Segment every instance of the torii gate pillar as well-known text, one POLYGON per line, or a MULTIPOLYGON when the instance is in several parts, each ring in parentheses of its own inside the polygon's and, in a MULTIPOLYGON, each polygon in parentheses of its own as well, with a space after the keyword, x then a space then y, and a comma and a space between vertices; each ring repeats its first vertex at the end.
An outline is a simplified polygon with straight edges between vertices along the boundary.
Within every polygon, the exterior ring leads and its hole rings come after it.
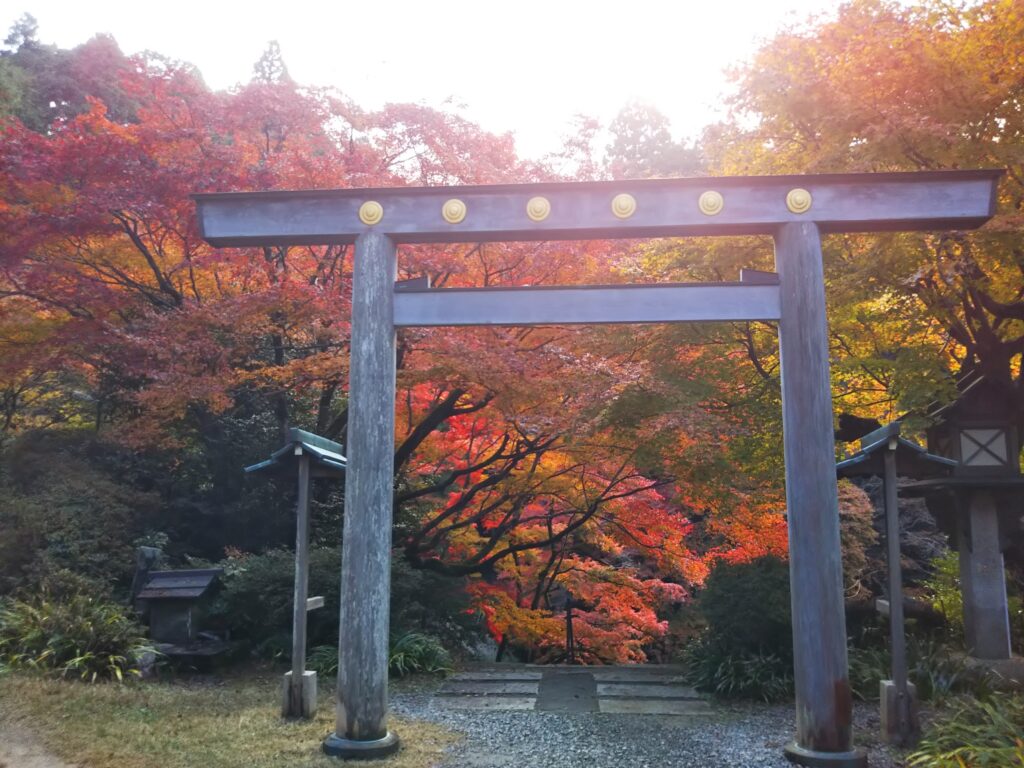
POLYGON ((392 527, 396 350, 393 317, 393 288, 396 275, 396 246, 388 236, 370 231, 359 236, 355 242, 350 352, 348 462, 343 531, 336 729, 323 743, 323 752, 338 757, 372 757, 390 754, 399 748, 399 738, 387 729, 387 707, 391 545, 392 527))
POLYGON ((785 749, 788 758, 803 765, 867 766, 865 752, 852 749, 852 698, 847 671, 847 644, 842 573, 827 324, 820 234, 815 222, 781 224, 775 236, 776 266, 780 281, 780 310, 779 332, 789 546, 797 724, 796 740, 785 749))

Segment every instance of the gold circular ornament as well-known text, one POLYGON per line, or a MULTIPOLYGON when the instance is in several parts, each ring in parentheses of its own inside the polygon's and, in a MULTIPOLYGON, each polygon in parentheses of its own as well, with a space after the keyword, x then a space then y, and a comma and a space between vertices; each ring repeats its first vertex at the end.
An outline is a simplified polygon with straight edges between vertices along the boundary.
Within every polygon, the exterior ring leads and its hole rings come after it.
POLYGON ((611 209, 613 213, 617 218, 624 219, 628 218, 634 214, 637 208, 637 204, 635 198, 631 195, 627 193, 622 193, 615 196, 611 203, 611 209))
POLYGON ((786 197, 786 203, 787 207, 792 213, 799 214, 804 213, 810 209, 812 205, 812 197, 808 190, 801 188, 795 188, 790 190, 786 197))
POLYGON ((382 220, 384 211, 382 205, 375 201, 366 201, 360 206, 358 214, 362 223, 371 226, 377 224, 382 220))
POLYGON ((465 203, 458 199, 450 199, 442 206, 442 215, 445 221, 452 224, 457 224, 465 219, 467 212, 467 208, 465 203))
POLYGON ((551 205, 548 199, 544 197, 538 196, 530 199, 527 203, 526 209, 527 215, 532 221, 539 222, 544 220, 550 215, 551 205))
POLYGON ((698 201, 698 205, 701 212, 706 215, 711 216, 716 215, 722 211, 724 207, 724 199, 721 193, 713 190, 709 190, 701 194, 698 201))

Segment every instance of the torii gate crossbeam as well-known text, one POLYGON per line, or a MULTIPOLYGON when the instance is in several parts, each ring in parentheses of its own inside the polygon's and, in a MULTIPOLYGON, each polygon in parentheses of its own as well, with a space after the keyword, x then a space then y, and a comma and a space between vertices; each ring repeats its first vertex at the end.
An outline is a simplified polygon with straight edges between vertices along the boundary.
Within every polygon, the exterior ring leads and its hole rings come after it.
POLYGON ((779 326, 798 732, 785 753, 795 763, 817 766, 865 766, 867 758, 852 743, 852 702, 848 674, 821 236, 826 233, 976 228, 993 216, 1000 170, 684 179, 612 182, 196 194, 203 237, 215 247, 355 243, 349 405, 349 448, 343 541, 337 729, 324 743, 325 753, 348 757, 381 755, 397 750, 398 738, 387 730, 387 673, 395 380, 395 328, 400 326, 433 325, 778 320, 779 326), (396 245, 402 243, 622 238, 766 233, 774 238, 778 285, 718 284, 396 291, 396 245))

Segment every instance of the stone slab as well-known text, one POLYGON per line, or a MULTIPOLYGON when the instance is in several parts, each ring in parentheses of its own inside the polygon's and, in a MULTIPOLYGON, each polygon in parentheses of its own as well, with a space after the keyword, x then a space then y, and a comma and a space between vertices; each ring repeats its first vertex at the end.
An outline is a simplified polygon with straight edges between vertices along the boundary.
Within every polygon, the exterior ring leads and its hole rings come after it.
POLYGON ((507 710, 522 711, 531 711, 535 709, 536 697, 532 696, 510 696, 494 697, 474 695, 446 695, 437 699, 440 705, 448 708, 487 711, 503 711, 507 710))
POLYGON ((439 692, 439 695, 458 694, 489 695, 537 695, 539 685, 537 681, 529 682, 479 681, 458 680, 447 682, 439 692))
POLYGON ((607 670, 597 671, 593 673, 598 683, 644 683, 668 685, 685 685, 685 679, 682 674, 643 672, 613 668, 607 670))
POLYGON ((483 670, 475 671, 471 670, 456 673, 450 676, 448 680, 460 680, 483 681, 490 680, 516 682, 517 681, 540 681, 543 673, 540 671, 519 671, 483 670))
POLYGON ((287 718, 297 718, 312 719, 317 713, 317 675, 315 671, 306 670, 298 682, 299 690, 293 692, 293 675, 291 670, 283 675, 281 694, 281 716, 287 718))
POLYGON ((968 656, 963 658, 968 667, 974 668, 979 667, 987 670, 995 676, 995 686, 999 689, 1024 691, 1024 658, 1016 656, 1006 660, 990 660, 978 659, 968 656))
POLYGON ((897 705, 897 691, 895 683, 890 680, 881 680, 880 685, 880 726, 882 739, 888 743, 905 747, 911 747, 917 744, 920 736, 920 722, 916 688, 913 683, 907 683, 908 702, 906 711, 907 715, 906 731, 901 730, 900 715, 897 705))
POLYGON ((537 711, 580 712, 599 712, 596 683, 592 674, 588 672, 552 670, 544 673, 540 685, 536 706, 537 711))
POLYGON ((707 702, 699 700, 661 699, 609 699, 601 698, 599 702, 599 712, 609 714, 668 715, 705 716, 712 715, 713 711, 707 702))
POLYGON ((597 693, 600 698, 646 698, 699 700, 701 696, 693 688, 679 685, 668 685, 655 682, 649 683, 615 683, 597 682, 597 693))

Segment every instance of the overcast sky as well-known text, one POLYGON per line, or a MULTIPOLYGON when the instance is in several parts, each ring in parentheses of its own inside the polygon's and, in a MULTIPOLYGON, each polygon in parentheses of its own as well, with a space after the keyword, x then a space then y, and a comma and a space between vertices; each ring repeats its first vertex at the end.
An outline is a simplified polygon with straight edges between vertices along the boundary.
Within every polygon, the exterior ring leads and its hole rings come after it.
POLYGON ((556 149, 578 113, 609 121, 627 102, 638 101, 653 105, 671 118, 676 137, 691 136, 720 114, 728 87, 724 69, 745 59, 775 31, 816 14, 833 14, 838 0, 619 0, 491 1, 338 0, 320 3, 307 0, 267 3, 226 0, 155 2, 107 0, 19 0, 10 0, 0 18, 6 29, 25 11, 38 18, 40 41, 70 48, 101 32, 113 34, 126 54, 148 49, 197 64, 209 85, 220 90, 250 79, 253 65, 270 40, 278 40, 291 75, 302 84, 336 86, 366 108, 389 102, 419 102, 434 106, 455 105, 470 119, 495 132, 513 131, 522 154, 534 156, 556 149))

